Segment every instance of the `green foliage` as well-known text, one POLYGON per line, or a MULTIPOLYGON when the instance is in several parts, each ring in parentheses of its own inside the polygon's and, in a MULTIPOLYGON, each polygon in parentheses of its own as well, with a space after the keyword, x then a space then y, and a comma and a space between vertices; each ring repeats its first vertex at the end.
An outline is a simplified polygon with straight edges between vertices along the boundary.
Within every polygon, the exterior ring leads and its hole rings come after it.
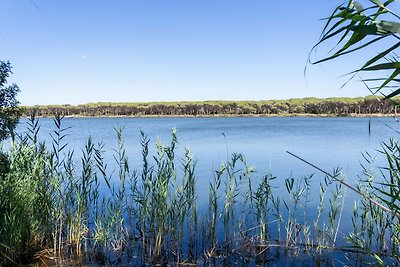
POLYGON ((381 93, 386 98, 392 98, 400 93, 399 77, 400 71, 400 64, 398 60, 398 53, 400 45, 400 16, 397 14, 399 5, 398 1, 390 0, 382 2, 378 0, 360 1, 347 0, 342 4, 336 7, 333 13, 326 19, 326 23, 321 35, 320 41, 314 47, 314 49, 330 41, 335 41, 335 48, 331 50, 328 56, 312 63, 317 64, 361 51, 366 51, 371 46, 379 44, 378 54, 369 58, 364 55, 365 61, 363 65, 356 68, 352 73, 352 79, 356 74, 367 73, 372 73, 373 78, 366 79, 362 79, 365 84, 373 94, 381 93), (397 11, 392 11, 392 7, 397 11))
POLYGON ((314 98, 296 98, 284 100, 240 101, 211 101, 189 102, 159 102, 137 103, 95 103, 75 106, 67 105, 25 107, 27 117, 33 111, 37 112, 39 116, 52 116, 57 113, 66 116, 285 116, 308 115, 351 116, 378 114, 392 114, 397 112, 396 106, 392 103, 388 101, 381 102, 382 98, 373 96, 358 98, 328 98, 324 99, 314 98))
POLYGON ((19 102, 17 101, 16 97, 20 90, 18 86, 15 84, 8 85, 7 80, 11 73, 11 64, 8 62, 0 61, 0 141, 5 139, 11 135, 13 137, 13 132, 18 122, 21 115, 21 110, 18 106, 19 102))
POLYGON ((400 201, 399 190, 400 186, 399 173, 399 162, 400 148, 396 140, 392 139, 387 142, 382 142, 382 148, 379 152, 387 161, 387 165, 379 167, 377 172, 374 167, 374 157, 365 152, 364 157, 365 161, 362 165, 364 175, 364 179, 360 180, 357 189, 364 195, 360 200, 355 203, 352 220, 354 231, 347 236, 349 243, 354 247, 365 253, 358 256, 362 259, 368 257, 380 265, 394 265, 400 261, 400 241, 399 234, 400 226, 399 207, 400 201), (382 263, 382 257, 389 254, 393 255, 389 262, 382 263), (390 212, 380 206, 385 205, 390 212), (383 203, 378 205, 373 203, 383 203), (391 238, 387 239, 388 235, 391 238))
POLYGON ((0 195, 2 196, 0 202, 0 243, 6 246, 1 251, 9 257, 14 259, 18 258, 22 259, 32 257, 31 253, 34 251, 35 247, 41 247, 46 235, 43 235, 43 230, 47 224, 48 214, 47 204, 49 200, 43 188, 46 178, 45 161, 46 155, 45 151, 38 151, 35 146, 24 143, 14 143, 7 154, 9 162, 8 170, 2 176, 0 180, 0 195))

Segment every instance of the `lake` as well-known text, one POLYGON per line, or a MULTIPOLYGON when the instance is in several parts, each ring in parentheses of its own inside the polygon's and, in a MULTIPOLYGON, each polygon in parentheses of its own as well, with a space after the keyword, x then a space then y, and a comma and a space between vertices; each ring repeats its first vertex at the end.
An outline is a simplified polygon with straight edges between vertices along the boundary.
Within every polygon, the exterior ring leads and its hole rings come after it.
MULTIPOLYGON (((347 182, 354 186, 362 175, 362 168, 360 164, 366 164, 362 153, 367 152, 375 159, 374 166, 384 166, 385 160, 377 150, 381 148, 381 142, 393 137, 398 137, 396 120, 392 118, 297 117, 217 117, 215 118, 65 118, 62 123, 64 128, 68 128, 64 142, 68 143, 68 150, 75 150, 75 155, 78 159, 87 139, 91 137, 94 143, 104 143, 104 157, 108 167, 108 172, 117 184, 119 180, 115 177, 118 173, 115 157, 118 142, 115 128, 123 128, 123 136, 130 167, 140 170, 142 165, 141 146, 141 130, 150 138, 150 155, 156 155, 156 142, 168 144, 171 138, 171 129, 175 128, 177 132, 178 144, 176 151, 176 158, 183 158, 185 147, 189 148, 197 162, 195 175, 196 179, 196 189, 200 216, 207 209, 210 183, 219 167, 227 161, 232 153, 242 153, 246 158, 248 164, 254 166, 253 181, 260 181, 263 175, 270 173, 278 178, 271 182, 273 195, 285 200, 289 199, 284 180, 291 177, 296 180, 306 175, 315 174, 312 178, 307 205, 307 213, 302 210, 304 206, 299 207, 296 221, 303 225, 303 220, 307 220, 309 226, 316 217, 319 203, 320 183, 324 183, 324 175, 285 152, 289 151, 330 172, 340 166, 347 182)), ((351 218, 355 194, 348 190, 338 202, 345 203, 341 219, 339 242, 345 244, 345 234, 351 230, 351 218)), ((48 144, 52 141, 50 135, 55 129, 52 118, 42 118, 40 122, 40 131, 39 138, 48 144)), ((331 198, 335 186, 330 184, 327 188, 327 196, 325 203, 331 198)), ((322 213, 321 222, 324 226, 328 221, 327 209, 322 213)), ((18 128, 18 132, 25 132, 24 119, 18 128)), ((284 218, 290 213, 282 206, 284 218)), ((217 232, 222 236, 223 229, 221 224, 217 232)), ((271 226, 270 234, 276 234, 276 229, 271 226)), ((104 193, 107 188, 104 184, 101 189, 104 193)), ((240 206, 241 197, 235 200, 240 206)))
MULTIPOLYGON (((325 117, 263 117, 219 118, 64 118, 63 127, 71 127, 65 140, 73 150, 81 150, 90 135, 94 142, 103 142, 109 158, 112 162, 112 151, 117 145, 117 136, 114 128, 123 128, 123 134, 128 156, 133 165, 140 166, 141 153, 140 140, 140 130, 148 135, 151 140, 151 147, 155 148, 156 141, 159 140, 163 143, 168 143, 171 138, 171 129, 176 127, 178 139, 178 151, 183 151, 186 146, 198 161, 198 174, 202 177, 198 183, 204 182, 214 169, 226 160, 227 154, 235 153, 243 153, 250 164, 255 166, 256 170, 260 172, 271 171, 274 175, 283 179, 293 175, 299 175, 315 171, 286 153, 290 151, 328 170, 341 165, 345 173, 349 174, 349 180, 353 182, 354 176, 360 170, 359 163, 363 159, 360 152, 367 151, 376 154, 375 150, 380 148, 380 142, 399 135, 391 128, 398 129, 398 124, 393 118, 347 118, 325 117)), ((47 142, 51 140, 49 135, 55 128, 52 118, 41 118, 40 122, 41 128, 39 138, 47 142)), ((26 121, 22 121, 19 128, 23 132, 26 121)))
MULTIPOLYGON (((155 154, 157 139, 166 144, 170 143, 171 136, 171 129, 176 127, 178 139, 178 157, 183 157, 185 147, 189 148, 197 162, 197 188, 199 195, 200 203, 208 199, 208 186, 214 170, 218 169, 221 164, 227 160, 227 154, 236 153, 244 154, 248 163, 254 167, 258 176, 270 172, 278 178, 277 185, 283 185, 283 180, 289 177, 298 177, 314 173, 323 176, 314 169, 285 152, 289 151, 330 172, 336 167, 340 167, 346 176, 347 181, 354 183, 362 170, 359 162, 364 162, 361 152, 368 151, 372 156, 380 156, 376 150, 380 148, 380 142, 399 135, 395 131, 399 125, 393 118, 312 117, 212 117, 208 118, 64 118, 62 127, 70 127, 65 142, 69 143, 68 148, 78 153, 82 150, 88 137, 92 138, 95 143, 104 142, 105 157, 110 169, 116 167, 113 150, 117 148, 117 136, 115 128, 123 128, 123 134, 130 165, 136 168, 141 168, 141 160, 140 131, 144 132, 151 140, 150 145, 152 149, 150 155, 155 154)), ((51 142, 50 134, 55 128, 52 118, 41 118, 40 123, 41 128, 39 138, 47 143, 51 142)), ((22 121, 19 130, 23 131, 26 122, 22 121)), ((377 162, 378 166, 382 161, 378 157, 377 162)), ((315 179, 317 186, 320 180, 315 179)), ((318 190, 313 193, 318 194, 318 190)))

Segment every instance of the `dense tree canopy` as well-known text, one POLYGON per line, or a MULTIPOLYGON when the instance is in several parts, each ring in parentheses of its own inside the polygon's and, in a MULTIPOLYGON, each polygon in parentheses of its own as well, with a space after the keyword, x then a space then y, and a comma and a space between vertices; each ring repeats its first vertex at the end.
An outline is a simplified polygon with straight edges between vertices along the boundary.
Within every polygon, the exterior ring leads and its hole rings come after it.
POLYGON ((163 102, 141 103, 101 103, 87 104, 75 106, 67 105, 26 107, 26 116, 35 111, 38 116, 52 116, 55 114, 60 114, 66 116, 223 116, 227 115, 238 116, 262 116, 275 115, 286 116, 310 114, 315 115, 344 116, 352 116, 376 114, 396 114, 397 110, 395 105, 389 101, 381 101, 382 98, 371 96, 363 98, 329 98, 325 99, 311 98, 280 100, 248 101, 220 101, 186 102, 163 102))

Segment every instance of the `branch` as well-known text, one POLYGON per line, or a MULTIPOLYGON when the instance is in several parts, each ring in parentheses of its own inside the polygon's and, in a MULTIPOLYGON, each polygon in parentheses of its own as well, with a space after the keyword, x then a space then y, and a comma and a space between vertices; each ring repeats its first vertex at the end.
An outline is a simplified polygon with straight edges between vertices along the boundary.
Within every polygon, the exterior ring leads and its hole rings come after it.
POLYGON ((286 151, 287 153, 296 158, 302 161, 308 165, 323 173, 332 179, 340 183, 358 194, 363 197, 363 198, 368 200, 382 209, 390 213, 400 219, 400 214, 399 214, 380 203, 365 194, 356 188, 335 177, 329 173, 313 164, 302 158, 288 151, 286 151))

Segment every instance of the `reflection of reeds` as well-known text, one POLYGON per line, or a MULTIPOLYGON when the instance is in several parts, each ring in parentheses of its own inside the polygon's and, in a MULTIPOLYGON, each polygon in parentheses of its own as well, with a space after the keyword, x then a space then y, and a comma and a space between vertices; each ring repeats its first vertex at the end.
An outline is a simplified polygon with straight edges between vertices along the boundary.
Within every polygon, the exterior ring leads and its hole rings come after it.
MULTIPOLYGON (((359 202, 355 202, 353 211, 352 224, 354 230, 347 235, 347 239, 356 253, 355 254, 361 263, 370 263, 371 260, 377 264, 382 265, 390 263, 396 265, 400 259, 400 215, 399 211, 400 197, 400 181, 399 177, 400 163, 400 147, 397 141, 392 139, 386 143, 382 143, 383 150, 379 152, 386 157, 389 166, 379 168, 383 178, 380 182, 375 181, 375 172, 367 167, 372 165, 373 161, 372 157, 367 153, 363 155, 367 164, 362 166, 365 179, 359 179, 359 184, 355 187, 347 183, 338 174, 337 170, 333 175, 325 171, 301 158, 289 152, 288 153, 325 174, 327 179, 331 184, 334 180, 337 184, 333 193, 333 197, 330 201, 330 210, 328 216, 330 223, 330 227, 328 227, 328 237, 331 244, 328 248, 334 249, 339 227, 342 210, 343 212, 344 199, 341 205, 337 203, 338 199, 342 197, 343 186, 348 188, 360 196, 359 202), (340 208, 340 215, 338 218, 339 210, 340 208), (337 220, 337 223, 335 231, 335 224, 337 220)), ((325 190, 322 184, 321 189, 325 190)))
POLYGON ((365 196, 356 202, 352 220, 354 230, 346 236, 352 247, 344 248, 338 243, 339 230, 344 202, 344 181, 338 169, 328 175, 320 185, 319 203, 315 218, 310 218, 310 187, 315 175, 304 176, 300 179, 290 178, 284 180, 288 195, 277 194, 273 185, 276 178, 269 173, 258 178, 254 177, 255 171, 246 161, 244 155, 234 153, 215 171, 209 187, 208 209, 198 213, 196 189, 196 163, 187 148, 182 159, 176 156, 177 139, 176 130, 172 130, 170 143, 166 145, 157 141, 156 154, 152 158, 149 154, 150 139, 141 132, 142 162, 140 170, 131 170, 125 148, 122 129, 115 129, 118 143, 113 155, 118 168, 110 173, 104 158, 104 147, 103 143, 95 144, 89 137, 80 156, 67 150, 66 136, 68 128, 62 126, 62 117, 56 116, 52 142, 46 145, 38 141, 39 124, 33 116, 29 121, 28 133, 12 143, 9 151, 3 153, 0 158, 1 177, 0 182, 0 264, 19 262, 32 258, 34 253, 44 248, 39 254, 43 259, 51 258, 53 264, 60 264, 74 258, 105 265, 122 263, 149 264, 194 264, 200 262, 215 264, 247 263, 249 259, 265 264, 277 258, 281 251, 294 257, 300 253, 308 253, 310 258, 320 263, 335 260, 330 254, 336 252, 348 253, 349 259, 359 263, 393 263, 399 260, 399 221, 395 214, 399 212, 398 170, 400 149, 395 142, 387 144, 383 149, 390 166, 381 172, 386 176, 385 182, 377 183, 373 172, 364 167, 364 180, 355 188, 365 196), (392 214, 382 209, 375 202, 385 204, 392 214))

